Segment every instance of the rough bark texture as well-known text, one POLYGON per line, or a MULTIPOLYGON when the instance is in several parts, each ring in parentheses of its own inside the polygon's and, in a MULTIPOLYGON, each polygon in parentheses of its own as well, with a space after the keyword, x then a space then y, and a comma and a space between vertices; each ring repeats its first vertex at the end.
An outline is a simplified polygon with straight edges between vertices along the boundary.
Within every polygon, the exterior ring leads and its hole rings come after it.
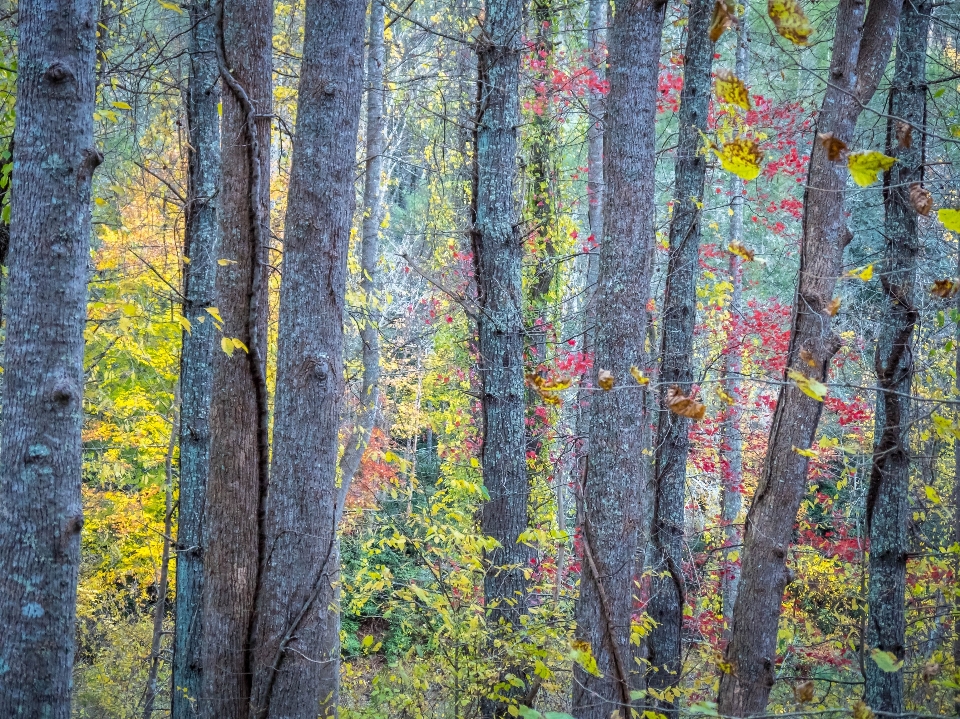
POLYGON ((311 719, 336 715, 339 672, 339 560, 336 527, 338 424, 343 388, 343 330, 346 266, 355 197, 356 146, 363 86, 363 29, 366 3, 361 0, 307 0, 305 11, 304 49, 284 240, 283 278, 280 299, 273 455, 266 521, 267 552, 257 612, 250 719, 311 719))
MULTIPOLYGON (((905 653, 905 589, 908 542, 910 454, 909 447, 911 388, 914 374, 912 337, 918 314, 914 304, 919 247, 917 213, 910 200, 910 185, 923 181, 926 61, 927 39, 930 22, 930 4, 922 0, 905 0, 901 17, 893 81, 889 101, 889 114, 913 126, 911 148, 901 146, 897 140, 897 120, 888 120, 886 153, 899 159, 886 177, 885 206, 885 250, 881 274, 884 305, 875 357, 878 387, 874 452, 868 493, 866 518, 870 536, 867 647, 891 653, 902 660, 905 653)), ((865 667, 865 701, 875 710, 899 714, 904 711, 904 671, 886 672, 868 658, 865 667)))
MULTIPOLYGON (((741 717, 763 713, 774 681, 777 631, 782 597, 788 575, 785 563, 797 512, 807 485, 807 459, 792 448, 808 448, 813 441, 823 404, 801 392, 793 382, 782 386, 771 426, 764 468, 746 522, 740 586, 734 609, 732 636, 725 655, 733 670, 721 677, 718 707, 720 714, 741 717)), ((814 140, 805 192, 800 274, 794 304, 787 367, 823 382, 840 341, 833 331, 827 306, 833 296, 849 231, 844 225, 843 200, 849 173, 845 162, 830 162, 822 145, 814 140), (814 367, 799 357, 804 349, 812 355, 814 367)), ((874 0, 867 13, 863 0, 841 0, 838 10, 828 87, 817 120, 816 133, 831 133, 852 146, 854 128, 863 106, 871 99, 888 60, 900 12, 901 0, 874 0)))
MULTIPOLYGON (((684 511, 690 420, 667 410, 664 399, 669 387, 678 386, 687 394, 691 389, 693 378, 692 354, 696 311, 696 284, 699 272, 700 219, 707 159, 700 150, 701 138, 707 129, 714 47, 708 32, 713 10, 713 0, 691 0, 688 11, 687 38, 684 53, 684 75, 678 119, 678 136, 673 213, 665 293, 663 302, 660 383, 660 406, 656 455, 655 490, 650 562, 653 573, 648 611, 656 626, 647 638, 651 668, 648 684, 650 689, 661 692, 678 684, 681 670, 681 636, 685 590, 681 567, 684 533, 684 511)), ((655 703, 662 710, 675 708, 675 701, 668 699, 655 703)))
MULTIPOLYGON (((521 0, 491 0, 486 6, 482 38, 477 44, 478 74, 472 241, 478 297, 478 367, 482 385, 482 475, 490 498, 481 508, 482 533, 495 539, 500 545, 485 556, 489 565, 484 578, 485 607, 492 636, 500 636, 519 626, 519 617, 526 612, 527 583, 522 572, 528 565, 529 549, 517 539, 527 527, 529 489, 526 460, 522 267, 522 239, 517 225, 518 207, 516 194, 519 111, 519 67, 523 8, 521 0)), ((483 717, 502 716, 506 709, 502 702, 485 699, 482 711, 483 717)))
POLYGON ((215 6, 211 0, 199 0, 190 5, 191 32, 187 106, 187 119, 190 148, 188 156, 188 194, 184 254, 190 261, 184 265, 184 294, 183 315, 191 324, 191 331, 183 333, 180 380, 182 396, 179 447, 179 501, 176 574, 176 619, 174 639, 172 719, 191 719, 199 715, 202 683, 203 522, 210 457, 210 409, 213 386, 213 356, 216 330, 205 308, 215 305, 215 286, 221 233, 217 198, 220 181, 219 73, 216 60, 215 6))
MULTIPOLYGON (((741 326, 743 275, 742 258, 730 252, 729 266, 732 286, 729 308, 731 323, 724 361, 723 390, 736 401, 728 409, 722 429, 724 472, 721 499, 721 519, 724 529, 724 545, 729 548, 724 552, 721 582, 722 614, 725 624, 724 633, 727 637, 732 623, 733 608, 740 579, 739 547, 741 540, 741 533, 736 525, 742 506, 743 461, 740 422, 741 413, 739 397, 743 332, 741 326)), ((731 198, 730 241, 743 243, 744 181, 736 175, 731 175, 731 198)), ((747 13, 745 9, 738 27, 736 62, 736 75, 748 83, 749 63, 747 13)))
MULTIPOLYGON (((251 679, 249 671, 248 640, 258 578, 259 536, 264 456, 259 439, 261 418, 256 367, 241 349, 229 356, 218 347, 213 353, 214 389, 210 413, 210 465, 204 522, 203 715, 209 719, 236 719, 248 713, 251 679)), ((258 211, 251 204, 252 170, 248 114, 238 93, 227 87, 225 68, 243 91, 259 116, 269 116, 272 108, 272 3, 267 0, 221 0, 223 48, 226 68, 222 67, 222 187, 219 195, 222 233, 219 257, 233 262, 218 268, 216 280, 216 305, 223 320, 222 336, 239 339, 252 351, 266 343, 251 336, 250 305, 255 295, 260 309, 256 324, 260 339, 266 336, 266 283, 255 277, 263 248, 258 246, 255 213, 263 220, 269 216, 270 117, 256 119, 261 205, 258 211)))
POLYGON ((3 394, 3 424, 0 445, 0 485, 3 495, 0 513, 0 716, 69 719, 75 642, 75 606, 81 530, 83 518, 80 493, 84 331, 90 228, 91 176, 102 158, 94 146, 93 128, 96 4, 90 0, 27 0, 19 4, 17 93, 8 262, 9 280, 3 394))
POLYGON ((604 202, 598 285, 596 291, 596 369, 612 371, 617 385, 611 391, 597 391, 592 398, 589 449, 580 496, 585 559, 576 611, 577 639, 589 642, 603 677, 596 677, 574 668, 573 714, 581 719, 605 719, 629 702, 630 621, 633 607, 634 563, 641 512, 639 485, 643 470, 642 442, 644 417, 637 409, 642 392, 630 376, 630 366, 642 366, 654 236, 655 119, 663 5, 646 2, 618 2, 609 37, 608 76, 610 87, 606 100, 604 151, 604 202))
POLYGON ((378 383, 380 371, 379 326, 380 317, 379 302, 379 230, 383 218, 381 177, 383 169, 384 139, 384 106, 385 102, 384 71, 385 53, 384 38, 385 9, 381 0, 371 0, 367 57, 366 161, 363 198, 363 212, 361 244, 361 288, 364 299, 362 323, 360 331, 363 373, 357 421, 340 462, 341 480, 337 503, 337 523, 341 518, 351 483, 359 468, 362 457, 371 435, 379 408, 379 392, 378 383))

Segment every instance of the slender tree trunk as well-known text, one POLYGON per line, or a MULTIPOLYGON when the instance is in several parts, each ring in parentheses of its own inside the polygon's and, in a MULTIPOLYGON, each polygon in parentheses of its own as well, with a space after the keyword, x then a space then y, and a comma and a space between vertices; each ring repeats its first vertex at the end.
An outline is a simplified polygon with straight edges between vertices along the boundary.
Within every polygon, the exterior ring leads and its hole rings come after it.
MULTIPOLYGON (((721 519, 725 547, 721 582, 722 610, 725 637, 729 637, 734 604, 740 579, 739 550, 741 534, 736 524, 742 507, 743 458, 742 453, 742 436, 740 427, 741 405, 739 394, 740 389, 742 328, 741 324, 743 277, 742 259, 736 254, 730 252, 729 267, 732 289, 729 307, 731 326, 724 359, 723 390, 736 401, 728 409, 722 429, 722 441, 725 462, 721 500, 721 519)), ((731 175, 731 199, 730 242, 743 243, 743 223, 745 196, 744 180, 738 176, 731 175)), ((749 63, 747 9, 745 9, 738 27, 736 59, 736 75, 748 83, 749 63)))
MULTIPOLYGON (((787 580, 786 559, 798 509, 807 487, 807 458, 793 450, 808 448, 813 441, 823 404, 806 395, 794 384, 785 384, 781 389, 771 427, 763 473, 746 520, 740 589, 735 603, 732 637, 725 656, 733 670, 721 677, 718 707, 720 714, 741 717, 763 713, 774 680, 777 632, 783 591, 787 580)), ((840 346, 840 338, 832 331, 829 307, 842 266, 842 252, 851 234, 844 224, 843 201, 848 172, 845 162, 830 162, 822 144, 814 140, 805 194, 800 274, 794 305, 787 367, 823 382, 826 378, 831 358, 840 346), (809 353, 813 366, 799 355, 809 353)), ((888 60, 900 12, 901 0, 875 0, 867 10, 862 0, 841 0, 838 8, 829 83, 817 121, 817 133, 830 133, 850 145, 853 141, 854 128, 862 108, 870 101, 888 60)))
MULTIPOLYGON (((517 539, 527 527, 529 488, 526 461, 522 263, 523 242, 518 229, 518 210, 516 194, 519 111, 519 68, 523 10, 521 0, 491 0, 487 3, 481 38, 477 45, 478 73, 472 241, 479 304, 478 323, 479 372, 482 384, 482 475, 490 498, 481 508, 482 533, 498 541, 498 547, 485 555, 488 566, 484 579, 484 597, 491 634, 508 640, 509 632, 517 628, 527 608, 527 584, 523 571, 528 567, 529 549, 517 539)), ((483 717, 505 716, 506 704, 494 699, 484 699, 482 710, 483 717)), ((524 689, 504 692, 523 695, 524 689)))
POLYGON ((0 514, 0 717, 69 718, 75 643, 75 609, 82 515, 81 501, 83 357, 92 173, 103 158, 94 146, 93 128, 96 4, 90 0, 26 0, 19 5, 17 93, 8 261, 9 283, 0 450, 0 484, 3 494, 0 514))
POLYGON ((179 500, 176 566, 176 621, 174 633, 173 686, 171 709, 173 719, 192 719, 201 715, 200 706, 202 684, 203 522, 210 458, 210 408, 213 389, 213 360, 215 329, 206 308, 215 305, 215 286, 221 234, 217 197, 221 182, 218 66, 216 57, 215 6, 213 0, 198 0, 190 5, 191 35, 187 99, 188 149, 188 204, 186 212, 184 282, 183 316, 190 322, 190 330, 183 333, 180 380, 182 396, 179 447, 179 500))
POLYGON ((609 38, 608 76, 610 85, 605 115, 603 233, 600 245, 599 281, 596 292, 596 369, 612 372, 616 386, 610 391, 597 391, 592 398, 589 448, 580 495, 584 560, 580 596, 576 607, 577 638, 590 643, 602 677, 596 677, 574 668, 573 713, 581 719, 608 719, 611 713, 630 705, 630 625, 633 606, 634 569, 639 525, 643 513, 639 489, 643 470, 643 413, 636 411, 642 390, 631 378, 630 367, 643 365, 655 220, 655 117, 664 4, 618 2, 609 38))
MULTIPOLYGON (((693 379, 692 353, 696 314, 696 283, 699 276, 699 251, 706 162, 700 147, 703 134, 707 128, 714 46, 708 33, 712 15, 714 0, 691 0, 688 11, 687 37, 684 55, 684 77, 678 121, 679 134, 675 172, 674 203, 662 320, 659 422, 656 455, 655 503, 651 541, 653 575, 648 613, 656 623, 647 640, 651 665, 648 688, 661 692, 675 686, 679 681, 681 670, 681 636, 685 590, 681 567, 684 531, 684 508, 690 420, 667 410, 664 399, 669 388, 679 386, 685 393, 690 391, 693 379)), ((674 710, 675 700, 668 699, 655 703, 660 710, 674 710)))
POLYGON ((361 247, 361 289, 364 297, 363 322, 360 332, 363 374, 357 423, 340 461, 341 481, 337 503, 337 523, 341 518, 350 486, 359 468, 362 457, 371 435, 379 408, 379 393, 378 382, 380 370, 379 327, 379 229, 383 218, 381 176, 383 171, 385 90, 383 77, 385 58, 384 38, 385 8, 382 0, 371 0, 367 69, 366 161, 363 200, 363 213, 361 247))
POLYGON ((308 0, 305 7, 304 46, 284 242, 283 278, 280 299, 273 456, 266 523, 268 553, 257 607, 250 719, 312 719, 336 716, 339 676, 339 555, 336 528, 338 425, 343 388, 343 326, 347 256, 355 201, 354 181, 363 78, 363 29, 366 3, 362 0, 308 0))
POLYGON ((210 464, 203 531, 204 584, 203 631, 203 716, 209 719, 238 719, 248 713, 251 683, 249 645, 263 543, 262 522, 267 472, 265 384, 263 380, 267 297, 264 265, 269 212, 270 142, 270 114, 272 110, 272 3, 268 0, 221 0, 216 10, 222 87, 222 183, 219 197, 222 234, 219 257, 229 263, 218 268, 216 280, 216 306, 223 321, 220 336, 239 339, 250 351, 237 350, 230 354, 216 347, 213 354, 214 386, 210 414, 210 464))
MULTIPOLYGON (((926 56, 930 19, 930 4, 924 0, 905 0, 900 21, 894 76, 889 99, 890 114, 910 124, 913 129, 910 148, 898 143, 898 121, 888 120, 886 153, 899 159, 886 177, 885 202, 885 229, 886 245, 881 274, 884 302, 875 359, 879 390, 877 399, 875 441, 866 516, 870 536, 867 647, 891 653, 902 660, 905 653, 905 590, 908 543, 910 452, 910 396, 914 374, 912 340, 918 313, 914 305, 919 245, 917 215, 910 198, 911 185, 923 181, 926 80, 926 56)), ((873 709, 898 714, 904 712, 904 671, 884 672, 874 660, 866 660, 866 701, 873 709)))

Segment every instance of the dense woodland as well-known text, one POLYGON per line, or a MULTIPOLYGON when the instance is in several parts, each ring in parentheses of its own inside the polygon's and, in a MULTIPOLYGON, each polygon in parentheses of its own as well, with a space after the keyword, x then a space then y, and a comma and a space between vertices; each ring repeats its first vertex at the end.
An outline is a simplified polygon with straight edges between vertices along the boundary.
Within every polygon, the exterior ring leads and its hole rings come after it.
POLYGON ((678 719, 695 715, 937 719, 960 712, 960 2, 951 0, 122 0, 5 0, 0 7, 0 719, 501 719, 678 719))

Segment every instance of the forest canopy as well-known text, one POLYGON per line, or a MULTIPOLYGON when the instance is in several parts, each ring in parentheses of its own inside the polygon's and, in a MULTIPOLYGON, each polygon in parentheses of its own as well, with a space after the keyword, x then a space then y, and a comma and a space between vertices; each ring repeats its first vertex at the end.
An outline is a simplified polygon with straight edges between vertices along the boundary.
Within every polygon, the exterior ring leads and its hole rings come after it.
POLYGON ((660 719, 783 716, 940 719, 960 713, 960 163, 960 4, 955 0, 42 0, 5 1, 0 12, 0 718, 37 719, 660 719))

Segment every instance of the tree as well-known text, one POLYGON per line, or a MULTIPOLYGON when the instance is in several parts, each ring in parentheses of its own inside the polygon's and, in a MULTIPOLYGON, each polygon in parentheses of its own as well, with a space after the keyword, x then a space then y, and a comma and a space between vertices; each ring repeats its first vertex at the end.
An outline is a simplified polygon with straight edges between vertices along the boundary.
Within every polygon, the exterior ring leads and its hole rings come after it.
MULTIPOLYGON (((516 193, 519 111, 519 66, 523 8, 521 0, 490 0, 484 17, 481 37, 476 47, 478 61, 471 238, 479 309, 477 317, 478 367, 481 382, 482 476, 489 498, 481 507, 481 530, 499 544, 484 556, 488 566, 484 576, 484 593, 487 622, 495 636, 520 627, 520 618, 527 610, 527 588, 524 573, 530 557, 528 548, 518 539, 527 526, 529 491, 526 457, 522 267, 523 244, 519 231, 516 193)), ((481 713, 486 717, 503 716, 507 706, 495 698, 485 700, 481 713)))
POLYGON ((335 716, 338 698, 339 672, 339 555, 336 518, 339 409, 344 388, 343 339, 347 258, 355 202, 354 183, 363 73, 363 24, 366 4, 360 0, 309 0, 305 8, 303 57, 285 229, 283 271, 280 299, 273 455, 265 527, 266 538, 262 585, 256 608, 251 719, 335 716))
MULTIPOLYGON (((805 190, 800 274, 795 297, 786 368, 809 379, 825 381, 831 360, 842 344, 830 327, 835 308, 831 304, 842 265, 842 254, 851 236, 843 220, 843 190, 847 181, 847 168, 827 155, 831 137, 848 145, 852 143, 856 120, 873 95, 889 57, 902 3, 898 0, 872 2, 868 11, 860 0, 842 0, 838 8, 829 83, 817 118, 816 131, 827 140, 814 142, 805 190)), ((822 402, 804 392, 795 381, 781 387, 771 428, 763 471, 746 519, 740 584, 734 610, 731 640, 724 655, 732 670, 721 677, 718 708, 722 715, 743 716, 763 713, 773 684, 778 624, 787 577, 786 558, 797 513, 806 488, 808 457, 795 451, 811 447, 822 410, 822 402)))
POLYGON ((70 716, 72 676, 75 648, 75 607, 83 515, 80 496, 84 334, 87 270, 90 247, 92 174, 103 158, 94 145, 93 129, 96 4, 87 0, 64 3, 45 0, 28 0, 19 5, 19 51, 10 215, 8 308, 5 350, 0 480, 5 498, 0 509, 0 627, 0 715, 66 719, 70 716))
POLYGON ((580 494, 584 565, 576 611, 577 639, 589 643, 601 676, 591 675, 578 667, 574 669, 573 713, 582 719, 607 719, 612 712, 631 705, 629 668, 630 624, 633 607, 634 563, 641 512, 639 485, 643 470, 643 415, 636 410, 641 389, 631 378, 631 369, 645 367, 643 347, 647 328, 655 212, 655 126, 661 34, 665 5, 655 2, 618 2, 608 40, 609 49, 607 75, 609 81, 604 128, 604 177, 603 232, 600 244, 599 280, 595 295, 596 317, 595 385, 612 375, 615 389, 598 391, 591 400, 589 445, 580 494))
MULTIPOLYGON (((918 318, 915 293, 919 251, 918 212, 911 198, 922 200, 926 138, 926 59, 931 7, 922 0, 905 0, 900 21, 893 81, 890 91, 886 154, 897 158, 885 181, 885 250, 881 276, 884 305, 875 357, 878 387, 874 450, 865 518, 870 533, 867 650, 883 652, 895 662, 905 659, 906 636, 905 601, 909 508, 911 393, 914 376, 913 332, 918 318)), ((891 671, 881 658, 866 661, 866 702, 875 710, 899 714, 904 711, 903 670, 891 671)))
MULTIPOLYGON (((684 535, 684 514, 690 418, 668 410, 667 393, 678 389, 685 394, 692 391, 693 376, 692 355, 697 302, 696 287, 699 274, 699 256, 706 159, 700 149, 701 139, 707 128, 714 46, 710 31, 714 3, 709 0, 694 0, 689 4, 683 80, 678 118, 679 134, 675 168, 673 217, 670 227, 670 244, 662 318, 660 369, 660 408, 656 452, 656 473, 653 523, 651 534, 653 576, 649 606, 650 616, 657 624, 647 640, 651 665, 650 688, 662 692, 678 684, 681 672, 681 634, 686 593, 681 567, 684 535)), ((663 708, 672 709, 676 704, 671 695, 658 704, 663 708)))
POLYGON ((188 196, 183 254, 190 260, 185 265, 182 315, 185 320, 180 370, 181 404, 179 450, 179 500, 176 575, 176 616, 173 669, 172 716, 176 719, 194 718, 202 690, 203 584, 204 510, 210 461, 210 408, 212 395, 215 328, 206 308, 215 306, 217 264, 221 235, 217 198, 221 184, 218 66, 215 3, 210 0, 198 0, 190 5, 191 34, 186 109, 189 141, 188 160, 188 196))

